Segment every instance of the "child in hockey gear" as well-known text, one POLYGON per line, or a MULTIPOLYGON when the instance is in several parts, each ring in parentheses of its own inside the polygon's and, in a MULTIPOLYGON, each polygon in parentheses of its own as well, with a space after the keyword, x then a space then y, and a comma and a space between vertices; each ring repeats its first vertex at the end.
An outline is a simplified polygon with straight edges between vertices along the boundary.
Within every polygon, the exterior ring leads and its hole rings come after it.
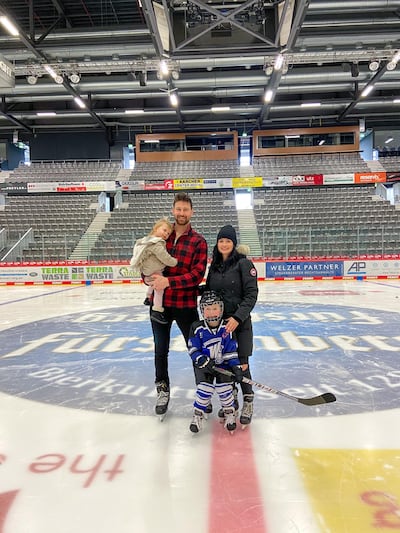
POLYGON ((228 370, 234 374, 236 381, 240 382, 242 378, 242 371, 237 354, 237 343, 231 334, 227 333, 222 317, 224 307, 223 302, 219 295, 213 291, 205 291, 200 300, 200 313, 203 319, 193 323, 188 345, 189 350, 194 366, 197 385, 193 419, 189 429, 196 434, 201 428, 204 415, 210 403, 213 392, 217 391, 224 414, 225 426, 231 432, 236 429, 236 422, 233 392, 233 382, 231 378, 220 374, 215 374, 213 370, 215 366, 228 370))
POLYGON ((130 265, 139 270, 143 277, 143 279, 148 288, 144 305, 151 305, 151 297, 154 296, 153 302, 153 306, 150 313, 150 319, 161 324, 168 324, 163 314, 164 310, 163 303, 163 290, 153 290, 151 283, 153 274, 161 274, 166 266, 177 266, 177 260, 168 253, 166 249, 166 241, 171 234, 172 230, 172 224, 166 219, 160 219, 154 225, 149 235, 137 240, 133 250, 133 254, 130 265))

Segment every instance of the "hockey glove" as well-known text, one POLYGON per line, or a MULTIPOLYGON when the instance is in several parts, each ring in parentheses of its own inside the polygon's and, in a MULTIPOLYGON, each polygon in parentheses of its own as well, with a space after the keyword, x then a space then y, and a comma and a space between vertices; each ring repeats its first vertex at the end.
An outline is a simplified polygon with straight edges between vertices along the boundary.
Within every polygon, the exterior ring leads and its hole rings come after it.
POLYGON ((241 366, 237 365, 236 365, 231 368, 231 369, 235 377, 235 381, 239 383, 243 380, 243 372, 241 366))
POLYGON ((197 357, 194 363, 197 368, 205 370, 211 373, 212 373, 214 368, 215 364, 214 360, 213 360, 208 357, 204 355, 200 355, 202 356, 197 357))

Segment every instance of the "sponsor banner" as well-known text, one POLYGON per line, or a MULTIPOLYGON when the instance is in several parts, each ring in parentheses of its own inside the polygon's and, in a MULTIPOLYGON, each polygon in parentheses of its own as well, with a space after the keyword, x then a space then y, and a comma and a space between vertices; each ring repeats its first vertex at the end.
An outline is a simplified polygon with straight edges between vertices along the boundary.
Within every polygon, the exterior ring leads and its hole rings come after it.
POLYGON ((386 177, 386 181, 389 182, 396 182, 400 181, 400 171, 398 172, 387 172, 386 177))
POLYGON ((169 190, 173 189, 173 180, 164 180, 164 182, 154 183, 144 183, 144 190, 169 190))
POLYGON ((382 276, 393 276, 397 277, 400 276, 400 259, 389 259, 387 260, 362 260, 344 261, 344 275, 347 276, 373 277, 382 276))
POLYGON ((298 186, 323 185, 323 175, 321 174, 316 174, 312 175, 300 175, 292 176, 292 181, 291 185, 296 186, 298 186))
POLYGON ((173 187, 175 190, 190 189, 203 189, 203 179, 201 178, 189 178, 187 179, 174 179, 173 182, 173 187))
POLYGON ((275 176, 273 177, 267 177, 263 178, 263 186, 265 187, 282 186, 288 186, 292 184, 292 176, 275 176))
POLYGON ((0 191, 6 193, 16 193, 14 192, 22 193, 26 193, 27 191, 27 183, 25 182, 11 182, 13 183, 8 182, 6 183, 2 182, 1 184, 0 182, 0 191))
POLYGON ((322 277, 343 276, 343 261, 284 261, 280 262, 266 262, 266 278, 283 278, 306 277, 322 277))
POLYGON ((71 182, 55 182, 28 182, 27 189, 29 193, 56 192, 91 192, 112 191, 116 191, 116 183, 113 181, 109 181, 71 182))
POLYGON ((323 449, 314 448, 292 450, 295 460, 302 475, 305 486, 323 531, 354 533, 371 533, 400 530, 400 515, 398 473, 400 466, 400 455, 396 449, 323 449))
POLYGON ((263 178, 261 177, 234 177, 236 178, 232 178, 232 185, 230 185, 234 188, 239 188, 258 187, 262 187, 263 185, 263 178))
POLYGON ((144 188, 144 180, 138 180, 126 181, 122 180, 124 181, 119 181, 120 185, 121 190, 143 190, 144 188))
POLYGON ((19 283, 33 283, 54 282, 54 283, 98 281, 122 281, 126 280, 135 281, 140 281, 141 277, 139 272, 133 269, 128 265, 124 264, 110 265, 103 265, 47 265, 27 267, 9 267, 5 266, 0 268, 0 283, 6 283, 10 282, 19 283))
POLYGON ((324 185, 345 184, 354 184, 354 173, 350 173, 346 174, 331 174, 323 175, 323 183, 324 185))
POLYGON ((355 173, 354 175, 354 179, 356 184, 372 183, 385 182, 386 180, 386 172, 365 172, 363 173, 355 173))
POLYGON ((221 188, 219 189, 228 188, 232 188, 232 179, 230 178, 218 178, 212 179, 208 178, 203 180, 203 185, 204 189, 210 189, 221 188))

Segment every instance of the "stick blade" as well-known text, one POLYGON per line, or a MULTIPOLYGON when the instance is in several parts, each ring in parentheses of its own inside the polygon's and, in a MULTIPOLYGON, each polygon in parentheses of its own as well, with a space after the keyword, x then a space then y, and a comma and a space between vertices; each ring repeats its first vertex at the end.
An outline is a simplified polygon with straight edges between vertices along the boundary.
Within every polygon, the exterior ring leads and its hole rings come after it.
POLYGON ((305 405, 312 406, 318 405, 335 402, 336 400, 336 396, 332 393, 328 393, 330 392, 311 398, 305 399, 299 399, 299 402, 305 405))

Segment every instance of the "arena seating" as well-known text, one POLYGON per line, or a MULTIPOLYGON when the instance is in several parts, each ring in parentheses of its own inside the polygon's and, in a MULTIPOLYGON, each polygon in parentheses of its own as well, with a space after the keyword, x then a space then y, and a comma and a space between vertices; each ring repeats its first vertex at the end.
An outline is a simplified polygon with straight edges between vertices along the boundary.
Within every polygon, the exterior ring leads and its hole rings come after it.
POLYGON ((115 181, 121 168, 121 161, 89 160, 91 161, 65 161, 33 162, 29 165, 21 164, 9 175, 8 181, 28 182, 81 181, 106 181, 110 180, 115 181))
MULTIPOLYGON (((355 256, 362 254, 385 254, 398 253, 400 248, 400 212, 388 202, 376 197, 374 185, 364 186, 284 187, 254 189, 254 213, 263 256, 275 257, 336 255, 355 256)), ((4 210, 0 212, 0 229, 7 228, 10 243, 15 242, 32 226, 36 240, 23 253, 23 261, 66 260, 96 215, 97 194, 33 195, 25 196, 9 196, 4 210)), ((114 211, 91 249, 89 259, 97 260, 130 259, 135 239, 149 233, 155 220, 164 216, 170 217, 174 191, 152 191, 124 192, 124 204, 114 211)), ((264 157, 254 158, 254 174, 271 176, 298 173, 346 173, 363 170, 365 163, 358 153, 264 157)), ((114 179, 121 166, 117 161, 64 161, 60 162, 35 162, 29 166, 20 166, 9 179, 50 181, 54 179, 62 181, 93 179, 99 180, 114 179)), ((190 191, 194 204, 193 226, 205 235, 211 253, 218 230, 224 224, 231 223, 241 236, 234 198, 234 190, 198 190, 190 191)), ((131 174, 131 179, 145 179, 148 185, 169 177, 178 179, 207 177, 240 176, 237 161, 185 162, 139 164, 131 174)), ((382 160, 398 165, 396 156, 382 160)))
MULTIPOLYGON (((175 193, 170 192, 150 192, 148 193, 134 193, 125 198, 129 204, 123 208, 115 210, 91 252, 89 258, 93 260, 104 259, 129 259, 132 255, 133 247, 135 240, 146 235, 150 232, 155 221, 162 217, 166 217, 172 220, 171 210, 175 193)), ((190 195, 193 201, 195 214, 192 219, 192 225, 202 233, 206 239, 210 248, 214 245, 217 233, 222 225, 230 223, 238 230, 237 214, 233 198, 233 190, 229 191, 191 191, 190 195)))
MULTIPOLYGON (((44 195, 10 196, 4 210, 0 210, 0 228, 6 228, 8 232, 8 238, 11 245, 18 241, 29 228, 33 228, 35 239, 17 260, 30 261, 57 261, 67 259, 82 235, 96 214, 97 195, 88 195, 71 194, 67 195, 44 195)), ((2 257, 7 252, 2 250, 2 257)))
POLYGON ((342 152, 340 153, 305 154, 278 156, 268 156, 254 157, 253 161, 254 173, 257 176, 269 177, 280 176, 305 175, 314 174, 325 174, 352 173, 357 172, 370 171, 367 163, 363 160, 358 152, 342 152))
POLYGON ((353 256, 369 253, 398 253, 400 246, 400 212, 388 202, 377 198, 374 194, 374 186, 344 186, 342 187, 327 187, 268 189, 254 191, 255 204, 254 208, 257 225, 264 255, 272 257, 338 255, 353 256))
POLYGON ((235 177, 240 176, 240 168, 236 160, 207 161, 200 160, 196 161, 178 161, 164 162, 136 163, 136 164, 131 176, 132 179, 143 179, 147 181, 151 181, 163 179, 179 179, 202 178, 210 179, 214 178, 235 177))

